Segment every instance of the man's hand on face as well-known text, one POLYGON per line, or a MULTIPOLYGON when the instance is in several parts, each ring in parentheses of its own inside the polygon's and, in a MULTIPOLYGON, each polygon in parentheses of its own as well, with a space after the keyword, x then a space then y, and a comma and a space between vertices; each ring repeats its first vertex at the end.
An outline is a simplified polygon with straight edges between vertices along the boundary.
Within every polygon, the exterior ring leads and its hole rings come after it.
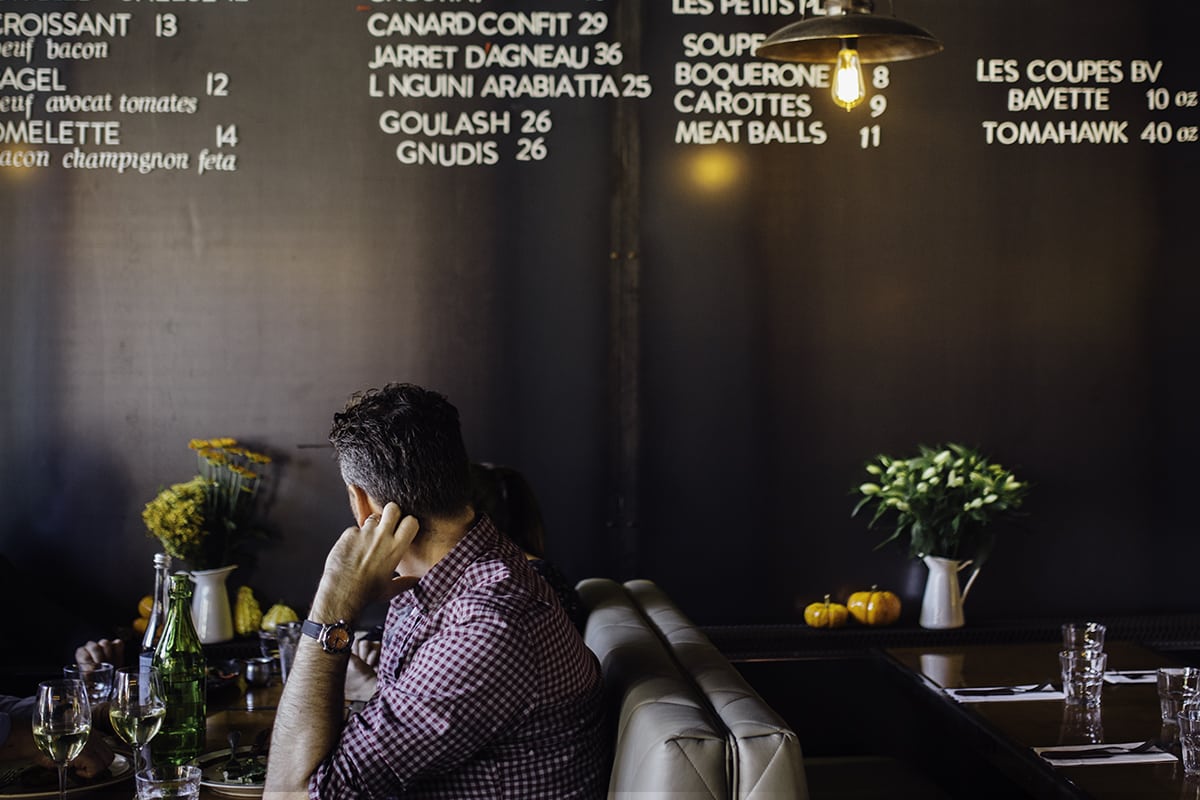
POLYGON ((402 516, 396 503, 388 503, 380 514, 371 514, 360 527, 347 528, 328 554, 324 571, 313 607, 313 618, 327 622, 329 618, 354 619, 366 605, 374 601, 391 597, 411 587, 417 580, 393 575, 397 566, 419 531, 418 521, 411 515, 402 516))

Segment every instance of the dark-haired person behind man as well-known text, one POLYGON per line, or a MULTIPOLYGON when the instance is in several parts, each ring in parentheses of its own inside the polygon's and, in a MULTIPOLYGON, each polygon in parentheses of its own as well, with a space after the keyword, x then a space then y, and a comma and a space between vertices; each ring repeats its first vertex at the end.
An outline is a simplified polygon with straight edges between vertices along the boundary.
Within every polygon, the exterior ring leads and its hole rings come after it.
POLYGON ((346 529, 330 551, 278 710, 265 796, 291 795, 327 798, 410 797, 447 798, 583 798, 604 796, 610 759, 601 714, 601 679, 598 665, 546 585, 527 565, 522 552, 470 505, 469 464, 461 436, 457 410, 442 396, 410 384, 394 384, 355 396, 335 419, 330 435, 358 526, 346 529), (343 723, 343 683, 349 656, 348 629, 368 602, 393 595, 385 624, 378 688, 363 710, 343 723))

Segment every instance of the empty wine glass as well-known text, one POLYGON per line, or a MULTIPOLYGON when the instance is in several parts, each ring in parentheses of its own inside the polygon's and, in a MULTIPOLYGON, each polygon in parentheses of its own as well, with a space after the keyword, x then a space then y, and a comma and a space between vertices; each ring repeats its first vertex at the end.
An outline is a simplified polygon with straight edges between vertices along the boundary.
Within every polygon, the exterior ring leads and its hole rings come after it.
POLYGON ((91 708, 85 685, 81 680, 65 679, 40 683, 37 690, 32 723, 35 745, 57 766, 60 800, 66 800, 66 765, 80 754, 91 732, 91 708))
POLYGON ((122 667, 116 671, 114 687, 109 707, 109 716, 113 730, 132 747, 135 775, 141 771, 140 755, 143 749, 158 732, 166 712, 164 693, 158 670, 152 667, 122 667))
POLYGON ((63 668, 63 678, 81 680, 84 684, 91 704, 93 708, 107 701, 112 691, 114 674, 114 666, 106 661, 98 664, 70 665, 63 668))

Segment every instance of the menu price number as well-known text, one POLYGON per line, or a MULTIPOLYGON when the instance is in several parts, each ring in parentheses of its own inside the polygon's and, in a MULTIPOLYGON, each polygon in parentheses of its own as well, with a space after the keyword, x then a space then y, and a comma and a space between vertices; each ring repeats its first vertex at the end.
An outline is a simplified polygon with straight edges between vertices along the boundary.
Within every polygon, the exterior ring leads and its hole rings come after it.
MULTIPOLYGON (((553 123, 550 110, 535 111, 527 109, 521 112, 521 121, 520 134, 547 134, 553 129, 553 123)), ((548 149, 544 136, 530 137, 523 136, 517 139, 517 151, 514 158, 518 161, 543 161, 548 155, 548 149)))
POLYGON ((548 149, 546 145, 544 137, 538 137, 531 139, 522 137, 517 140, 517 151, 515 157, 516 161, 540 161, 545 159, 548 155, 548 149))
MULTIPOLYGON (((880 124, 866 126, 859 128, 860 144, 860 149, 868 149, 881 147, 882 131, 880 124)), ((883 94, 873 94, 868 101, 870 118, 877 119, 886 112, 888 105, 887 97, 883 94)), ((889 88, 890 84, 890 72, 888 67, 880 65, 874 68, 872 72, 872 85, 877 90, 889 88)))
POLYGON ((205 89, 207 95, 214 97, 228 97, 230 81, 228 74, 223 72, 208 72, 206 76, 205 89))
POLYGON ((617 66, 621 64, 623 60, 623 55, 620 42, 614 43, 598 42, 593 49, 593 61, 598 66, 617 66))
POLYGON ((158 38, 174 38, 178 33, 178 19, 176 15, 172 13, 162 13, 155 16, 155 36, 158 38))
POLYGON ((864 126, 859 129, 860 139, 860 149, 878 148, 881 143, 881 126, 877 124, 870 126, 864 126))
POLYGON ((1153 111, 1159 111, 1168 109, 1173 106, 1180 108, 1195 108, 1200 107, 1200 92, 1194 91, 1178 91, 1173 94, 1167 88, 1159 87, 1146 92, 1148 108, 1153 111))
POLYGON ((593 11, 593 12, 584 11, 579 13, 578 17, 579 23, 578 34, 582 36, 597 36, 602 34, 608 28, 608 16, 606 12, 593 11))
POLYGON ((1175 126, 1165 121, 1149 122, 1142 131, 1139 137, 1142 140, 1152 144, 1169 144, 1173 142, 1186 143, 1193 143, 1200 142, 1200 126, 1175 126))

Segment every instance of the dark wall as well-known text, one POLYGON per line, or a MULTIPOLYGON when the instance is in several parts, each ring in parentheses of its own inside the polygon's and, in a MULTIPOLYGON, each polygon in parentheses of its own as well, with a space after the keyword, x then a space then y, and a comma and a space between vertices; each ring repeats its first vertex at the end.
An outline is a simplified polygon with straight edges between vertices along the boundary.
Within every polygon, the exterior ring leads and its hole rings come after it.
MULTIPOLYGON (((647 566, 702 619, 794 619, 799 608, 828 591, 839 597, 873 583, 897 588, 915 613, 925 572, 899 549, 871 550, 881 536, 849 516, 866 457, 914 453, 916 444, 957 440, 976 445, 1035 484, 1023 518, 1002 526, 998 546, 965 608, 970 617, 1180 609, 1194 606, 1184 565, 1195 552, 1184 477, 1197 432, 1185 398, 1194 396, 1192 313, 1195 257, 1190 243, 1198 150, 1192 141, 1155 145, 1138 138, 1148 122, 1168 120, 1190 129, 1200 118, 1194 107, 1152 113, 1128 66, 1132 58, 1165 62, 1157 84, 1173 91, 1200 83, 1181 37, 1195 11, 1179 7, 1181 25, 1155 26, 1140 5, 1094 4, 905 2, 898 11, 940 36, 946 51, 925 60, 892 65, 880 146, 862 149, 859 129, 872 123, 862 109, 846 115, 813 92, 828 134, 826 143, 728 148, 740 178, 729 190, 703 193, 682 178, 715 148, 678 147, 665 135, 647 136, 647 439, 647 566), (1009 111, 1008 85, 979 82, 977 60, 1014 59, 1023 79, 1010 86, 1047 88, 1023 78, 1031 59, 1121 62, 1125 79, 1108 85, 1111 111, 1009 111), (988 145, 984 120, 1039 123, 1076 120, 1127 121, 1128 144, 988 145)), ((665 102, 651 108, 647 130, 670 131, 677 118, 665 102)), ((681 24, 678 18, 651 15, 656 40, 681 24)), ((665 71, 679 51, 668 46, 660 56, 665 71)))
MULTIPOLYGON (((1198 143, 1151 144, 1137 138, 1148 121, 1200 125, 1197 108, 1147 109, 1146 84, 1112 83, 1110 111, 1008 112, 1005 86, 977 80, 978 59, 1162 60, 1160 83, 1174 92, 1200 90, 1200 75, 1183 34, 1199 21, 1193 4, 1023 2, 912 0, 895 9, 945 41, 943 54, 891 67, 885 114, 834 109, 824 88, 803 87, 824 143, 677 144, 676 71, 686 32, 770 32, 792 18, 781 14, 676 14, 686 3, 359 4, 305 0, 170 4, 181 31, 169 39, 153 36, 154 7, 95 0, 70 9, 135 15, 105 60, 32 60, 59 69, 72 94, 198 95, 197 114, 121 115, 122 144, 86 149, 236 153, 236 171, 120 173, 57 166, 68 145, 48 145, 55 167, 0 170, 0 305, 4 327, 0 486, 0 552, 34 581, 63 584, 98 633, 125 622, 149 584, 154 543, 144 535, 139 511, 161 486, 191 476, 190 438, 232 434, 279 456, 270 520, 280 537, 231 582, 249 582, 265 600, 306 604, 328 543, 349 522, 340 481, 323 444, 330 417, 352 390, 400 379, 440 388, 461 408, 471 455, 523 468, 540 492, 551 535, 550 554, 572 576, 654 577, 701 623, 793 621, 804 602, 876 583, 899 590, 915 613, 924 570, 848 516, 864 459, 949 439, 975 444, 1035 484, 1026 517, 1008 525, 967 606, 968 617, 1193 609, 1186 564, 1196 556, 1190 500, 1196 336, 1191 327, 1198 143), (600 36, 527 37, 570 45, 622 42, 624 63, 583 72, 650 76, 650 98, 379 99, 366 91, 376 45, 363 20, 373 12, 451 10, 608 11, 612 26, 600 36), (641 420, 635 551, 620 550, 613 465, 614 389, 610 360, 611 268, 626 243, 614 222, 633 203, 640 209, 641 420), (376 121, 384 109, 509 111, 552 112, 545 158, 518 161, 520 131, 458 138, 499 141, 496 165, 403 165, 376 121), (1128 144, 987 145, 981 121, 1127 120, 1128 144), (615 111, 635 116, 641 159, 625 163, 615 111), (205 75, 216 70, 231 76, 228 97, 205 96, 205 75), (237 124, 237 146, 216 147, 216 127, 237 124), (860 129, 879 124, 878 146, 863 147, 860 129)), ((568 74, 569 68, 476 70, 476 74, 568 74)), ((749 54, 707 61, 754 62, 749 54)))

